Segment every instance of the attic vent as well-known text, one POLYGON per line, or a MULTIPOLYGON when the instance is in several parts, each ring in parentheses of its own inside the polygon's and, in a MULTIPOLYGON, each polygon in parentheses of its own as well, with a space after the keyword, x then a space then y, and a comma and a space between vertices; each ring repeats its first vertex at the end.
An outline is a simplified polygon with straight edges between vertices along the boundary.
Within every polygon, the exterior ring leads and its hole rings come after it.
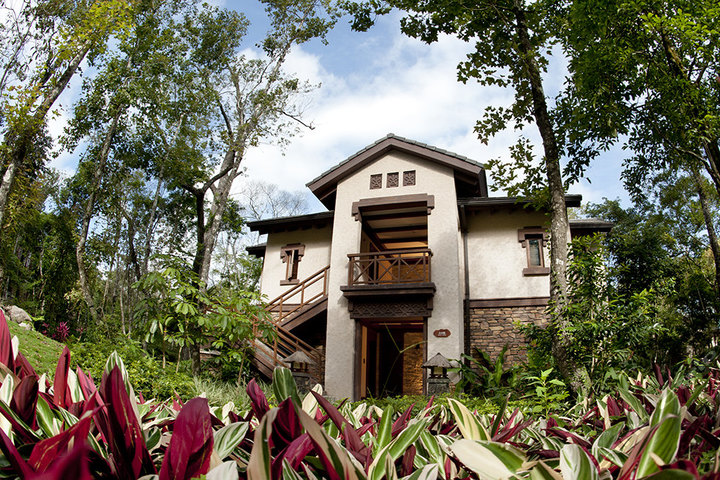
POLYGON ((398 172, 394 172, 392 173, 388 173, 387 176, 387 187, 398 187, 399 185, 399 174, 398 172))
POLYGON ((415 170, 411 170, 413 171, 407 171, 403 172, 403 186, 412 186, 416 184, 416 174, 415 170))
POLYGON ((370 177, 370 189, 380 189, 382 186, 382 174, 372 174, 370 177))

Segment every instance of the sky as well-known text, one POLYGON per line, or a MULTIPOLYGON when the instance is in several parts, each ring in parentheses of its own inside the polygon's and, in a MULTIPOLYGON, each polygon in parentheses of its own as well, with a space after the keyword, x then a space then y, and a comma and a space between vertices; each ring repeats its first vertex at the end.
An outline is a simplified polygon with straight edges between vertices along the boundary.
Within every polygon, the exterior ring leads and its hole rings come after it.
MULTIPOLYGON (((316 41, 295 48, 287 60, 286 71, 319 86, 301 100, 305 106, 304 121, 312 123, 313 129, 304 129, 283 149, 268 143, 249 150, 245 159, 246 175, 237 180, 236 190, 242 188, 242 183, 250 180, 276 183, 281 189, 307 193, 310 212, 324 209, 305 187, 306 183, 368 145, 391 133, 451 151, 483 163, 493 158, 507 159, 510 146, 523 134, 533 140, 538 154, 542 151, 534 124, 519 132, 510 130, 499 134, 486 145, 479 141, 472 129, 487 105, 508 105, 513 98, 510 90, 457 82, 456 66, 470 50, 469 45, 452 37, 441 37, 437 43, 428 45, 400 34, 398 14, 380 18, 377 25, 365 33, 351 32, 347 18, 341 20, 328 37, 328 45, 316 41)), ((592 183, 585 180, 571 188, 570 193, 582 193, 584 202, 600 202, 604 198, 628 200, 619 177, 623 151, 616 150, 599 158, 587 173, 592 183)), ((229 1, 225 6, 237 8, 247 15, 252 25, 245 44, 249 50, 263 37, 268 22, 262 5, 258 0, 229 1)), ((550 67, 545 79, 547 91, 551 93, 560 90, 565 72, 562 62, 554 62, 550 67)), ((64 153, 51 166, 70 172, 74 169, 74 155, 64 153)), ((50 131, 59 132, 70 113, 64 108, 50 131)), ((79 82, 75 82, 67 97, 72 97, 79 89, 79 82)))

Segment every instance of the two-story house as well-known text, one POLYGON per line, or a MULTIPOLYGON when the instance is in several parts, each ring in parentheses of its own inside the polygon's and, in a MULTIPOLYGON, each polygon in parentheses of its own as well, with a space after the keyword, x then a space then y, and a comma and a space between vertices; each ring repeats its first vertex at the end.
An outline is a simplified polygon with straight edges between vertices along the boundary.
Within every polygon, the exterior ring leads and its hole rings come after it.
MULTIPOLYGON (((268 236, 266 244, 249 248, 250 253, 264 257, 260 293, 273 300, 269 306, 279 326, 279 342, 270 348, 277 359, 297 348, 306 351, 316 362, 314 372, 331 396, 356 398, 392 394, 421 394, 426 385, 426 374, 420 366, 437 352, 452 360, 477 347, 495 357, 506 343, 510 361, 522 360, 524 340, 513 325, 517 322, 544 322, 549 293, 547 214, 530 208, 519 198, 489 197, 484 166, 465 157, 391 134, 353 155, 306 185, 327 208, 328 212, 251 222, 250 228, 268 236)), ((572 234, 610 230, 607 222, 577 221, 571 223, 572 234)), ((567 207, 578 207, 581 199, 579 195, 567 195, 567 207)))

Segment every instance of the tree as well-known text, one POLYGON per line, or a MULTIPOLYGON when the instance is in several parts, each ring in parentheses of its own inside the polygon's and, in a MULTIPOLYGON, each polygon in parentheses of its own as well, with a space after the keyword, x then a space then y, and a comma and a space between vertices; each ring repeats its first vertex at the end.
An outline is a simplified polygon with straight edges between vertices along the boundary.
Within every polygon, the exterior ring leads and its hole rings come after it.
POLYGON ((588 206, 587 211, 590 215, 612 221, 615 225, 604 241, 609 255, 608 272, 612 296, 628 298, 652 291, 658 308, 654 318, 677 342, 672 348, 676 361, 685 351, 684 346, 691 346, 697 353, 708 347, 709 331, 716 328, 720 300, 715 293, 712 257, 704 233, 704 221, 699 200, 692 195, 694 187, 692 179, 672 177, 658 180, 663 188, 658 189, 664 194, 654 202, 644 201, 624 210, 617 201, 606 201, 601 204, 588 206))
POLYGON ((625 147, 633 153, 626 161, 623 174, 627 188, 637 198, 653 190, 655 176, 664 174, 690 177, 694 184, 694 194, 699 196, 716 270, 715 288, 720 294, 720 248, 710 210, 705 175, 713 181, 716 195, 720 190, 720 81, 720 7, 713 1, 665 0, 653 3, 644 0, 593 2, 575 0, 562 3, 562 21, 557 27, 570 62, 569 67, 573 81, 568 83, 567 95, 559 110, 559 121, 568 141, 569 149, 604 148, 624 137, 625 147))
POLYGON ((7 21, 2 27, 5 42, 2 58, 2 77, 0 83, 2 130, 2 144, 0 148, 2 175, 0 183, 0 226, 2 226, 11 189, 18 173, 34 175, 43 161, 37 157, 33 163, 28 163, 35 144, 42 137, 48 115, 58 99, 76 73, 86 56, 99 54, 115 34, 123 32, 129 25, 133 3, 111 0, 98 1, 80 1, 67 5, 53 1, 23 2, 3 18, 7 21))
MULTIPOLYGON (((522 192, 535 197, 539 205, 550 211, 551 300, 559 314, 553 321, 562 325, 565 321, 563 313, 568 286, 567 282, 568 222, 565 201, 565 185, 560 161, 562 150, 545 93, 542 76, 548 62, 547 51, 552 44, 552 30, 547 28, 546 20, 549 10, 543 2, 527 2, 523 0, 485 0, 481 1, 455 0, 430 1, 426 0, 372 0, 365 3, 345 3, 346 8, 355 16, 354 28, 364 30, 372 25, 372 14, 387 13, 393 7, 406 11, 408 15, 401 20, 401 27, 404 33, 429 43, 436 41, 440 33, 451 34, 474 45, 474 50, 467 55, 467 60, 458 67, 460 81, 476 80, 483 85, 494 85, 513 88, 516 99, 510 108, 488 107, 483 120, 478 122, 476 129, 482 141, 487 142, 489 137, 512 124, 516 128, 534 121, 542 138, 543 156, 541 167, 533 166, 531 149, 527 140, 521 140, 512 151, 516 166, 501 166, 496 162, 501 174, 497 179, 513 177, 517 166, 529 166, 527 181, 514 189, 522 189, 541 179, 541 189, 536 182, 531 191, 522 192)), ((578 390, 583 382, 582 372, 576 369, 566 352, 569 345, 566 338, 559 337, 554 345, 555 358, 562 374, 578 390)), ((576 165, 571 179, 577 179, 581 165, 576 165)))
MULTIPOLYGON (((138 5, 133 14, 132 28, 121 40, 115 48, 96 59, 100 72, 83 86, 85 95, 75 106, 75 115, 64 141, 69 146, 75 146, 81 139, 90 138, 90 146, 84 153, 79 166, 82 187, 85 191, 84 205, 76 251, 81 290, 93 320, 97 324, 98 314, 87 273, 86 260, 86 246, 92 220, 96 212, 96 201, 105 193, 105 204, 118 206, 111 200, 119 195, 111 195, 105 178, 108 163, 116 160, 112 170, 117 171, 129 170, 116 158, 117 143, 123 144, 115 138, 131 128, 131 106, 144 107, 143 77, 158 73, 158 64, 172 63, 173 54, 179 54, 172 44, 174 24, 173 16, 177 13, 178 8, 174 1, 138 5)), ((115 219, 128 218, 128 227, 132 230, 135 226, 130 215, 121 209, 113 215, 115 219)), ((116 177, 116 185, 120 185, 124 179, 116 177)), ((139 268, 136 268, 136 281, 140 276, 139 268)), ((134 254, 135 267, 140 266, 134 254)), ((121 197, 124 193, 119 189, 118 193, 121 197)))
MULTIPOLYGON (((265 58, 249 58, 243 55, 231 58, 221 57, 216 59, 221 70, 210 74, 203 80, 216 89, 211 99, 215 107, 222 130, 218 136, 218 154, 223 155, 218 165, 207 162, 202 170, 189 172, 174 182, 193 198, 195 204, 196 246, 192 268, 202 283, 207 284, 214 251, 228 200, 234 181, 242 172, 241 166, 247 150, 263 141, 287 142, 300 126, 306 125, 301 118, 302 112, 295 99, 308 90, 309 86, 283 73, 282 67, 292 47, 316 38, 323 38, 334 23, 329 0, 265 0, 272 27, 262 46, 265 58)), ((206 29, 210 35, 216 35, 223 29, 219 25, 206 29)))

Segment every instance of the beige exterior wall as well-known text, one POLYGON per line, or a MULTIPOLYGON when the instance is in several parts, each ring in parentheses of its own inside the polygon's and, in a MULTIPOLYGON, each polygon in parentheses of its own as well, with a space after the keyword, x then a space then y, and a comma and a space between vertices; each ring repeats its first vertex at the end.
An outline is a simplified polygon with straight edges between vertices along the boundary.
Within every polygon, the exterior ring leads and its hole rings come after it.
POLYGON ((439 352, 449 358, 459 358, 463 350, 462 286, 458 281, 459 275, 461 251, 458 240, 459 225, 453 169, 401 153, 393 152, 368 165, 339 183, 337 187, 329 283, 326 362, 326 387, 328 394, 337 398, 354 396, 356 345, 355 338, 356 326, 348 311, 348 303, 339 288, 347 284, 348 268, 347 254, 360 251, 361 223, 352 216, 352 203, 362 199, 414 194, 428 194, 434 196, 435 205, 428 218, 428 244, 433 253, 431 262, 432 280, 438 288, 435 295, 432 317, 428 319, 428 355, 432 356, 439 352), (399 172, 401 181, 399 187, 386 188, 386 173, 399 172), (416 170, 416 184, 412 186, 402 186, 402 173, 409 170, 416 170), (370 178, 371 174, 383 174, 383 188, 370 190, 370 178), (452 334, 446 338, 437 338, 431 333, 439 329, 448 329, 452 334))
MULTIPOLYGON (((281 285, 281 280, 285 280, 286 272, 286 264, 281 261, 281 249, 286 245, 296 243, 305 245, 304 255, 298 264, 298 280, 301 281, 323 268, 329 265, 332 230, 330 226, 323 228, 315 228, 268 234, 267 244, 261 279, 261 291, 267 302, 291 289, 293 285, 281 285)), ((306 294, 310 296, 322 291, 322 283, 318 281, 306 294)), ((290 303, 299 303, 299 299, 295 300, 290 299, 290 303)))
MULTIPOLYGON (((470 299, 520 298, 525 297, 548 297, 550 289, 549 275, 533 276, 523 276, 523 270, 527 265, 526 250, 518 240, 518 230, 527 227, 545 226, 547 218, 543 213, 518 208, 499 210, 495 212, 473 212, 468 215, 468 254, 470 299)), ((549 246, 546 242, 544 250, 545 266, 549 267, 549 246)))

